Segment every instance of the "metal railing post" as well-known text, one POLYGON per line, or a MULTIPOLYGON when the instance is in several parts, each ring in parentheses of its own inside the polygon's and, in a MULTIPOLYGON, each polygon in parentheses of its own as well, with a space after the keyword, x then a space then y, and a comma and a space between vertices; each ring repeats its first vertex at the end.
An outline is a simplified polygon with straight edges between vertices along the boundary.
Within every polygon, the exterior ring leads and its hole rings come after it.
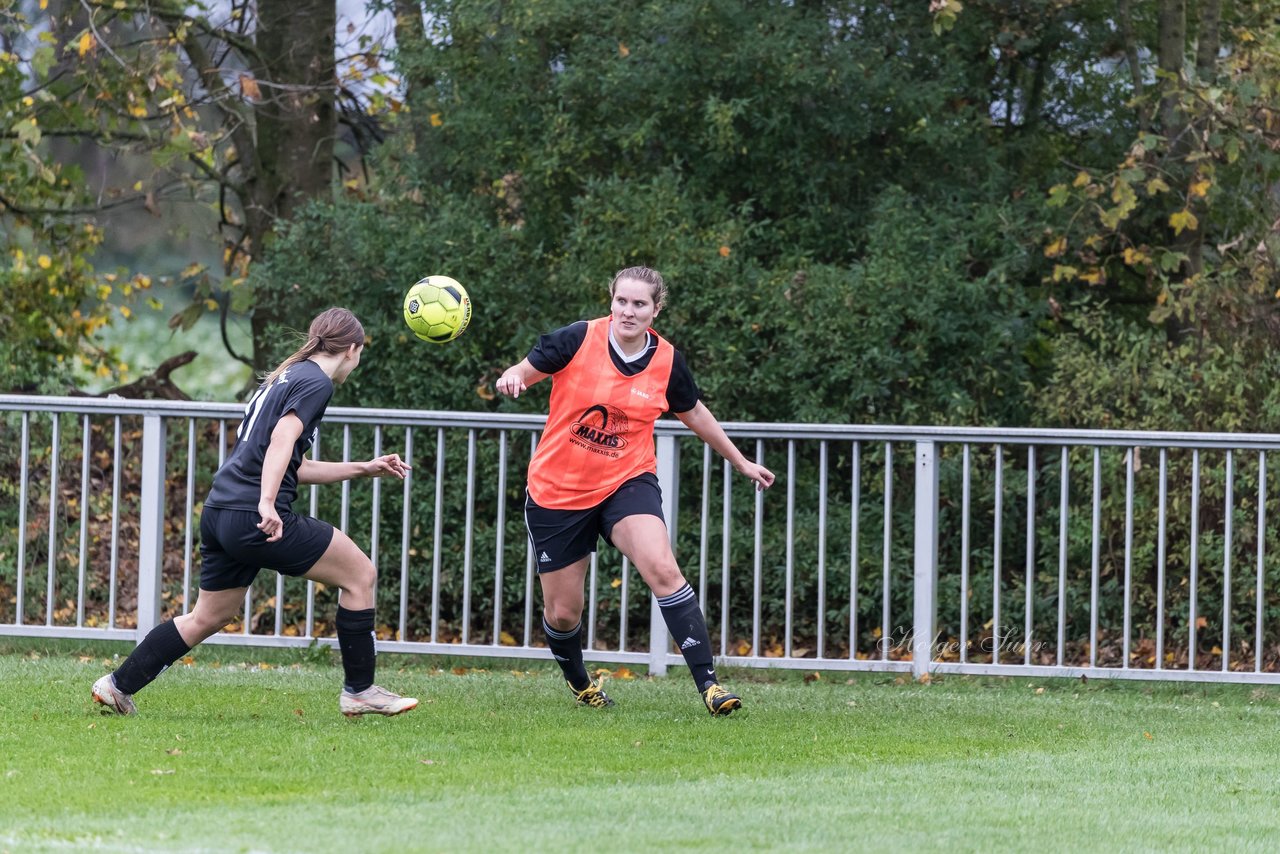
POLYGON ((920 680, 929 674, 932 661, 937 610, 938 539, 937 520, 939 485, 936 442, 926 441, 916 443, 916 475, 914 537, 914 604, 912 642, 912 672, 915 679, 920 680))
POLYGON ((139 527, 138 596, 136 633, 139 641, 159 623, 161 611, 160 598, 163 561, 166 429, 164 418, 158 414, 144 416, 143 426, 142 467, 139 510, 139 527))
MULTIPOLYGON (((679 480, 679 450, 674 436, 658 436, 656 440, 657 474, 662 493, 663 513, 667 524, 669 536, 674 551, 678 530, 677 519, 679 480)), ((656 598, 651 591, 650 641, 648 666, 650 675, 665 676, 667 672, 667 655, 670 644, 669 635, 656 598)))

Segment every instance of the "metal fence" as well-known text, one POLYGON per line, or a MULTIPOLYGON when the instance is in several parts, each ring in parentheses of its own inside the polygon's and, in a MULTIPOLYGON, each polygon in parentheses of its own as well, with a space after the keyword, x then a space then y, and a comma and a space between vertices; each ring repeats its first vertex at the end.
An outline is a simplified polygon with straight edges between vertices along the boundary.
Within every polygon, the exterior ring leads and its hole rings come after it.
MULTIPOLYGON (((1280 528, 1268 510, 1267 456, 1280 446, 1280 436, 726 423, 726 430, 746 453, 779 475, 773 490, 761 494, 677 422, 660 422, 656 439, 665 513, 678 558, 700 598, 721 662, 752 667, 1057 676, 1280 682, 1280 596, 1274 588, 1280 528)), ((0 635, 134 640, 164 618, 188 612, 197 591, 199 505, 243 415, 239 405, 0 395, 0 635)), ((539 595, 522 516, 524 472, 544 424, 540 416, 330 408, 312 453, 318 459, 365 459, 394 450, 415 468, 405 481, 364 480, 302 489, 295 508, 328 519, 352 536, 379 568, 378 629, 382 651, 542 659, 539 595)), ((655 674, 680 661, 650 593, 627 562, 604 544, 590 565, 585 618, 589 661, 646 664, 655 674)), ((265 646, 333 644, 334 590, 265 571, 247 594, 241 619, 209 642, 265 646)))

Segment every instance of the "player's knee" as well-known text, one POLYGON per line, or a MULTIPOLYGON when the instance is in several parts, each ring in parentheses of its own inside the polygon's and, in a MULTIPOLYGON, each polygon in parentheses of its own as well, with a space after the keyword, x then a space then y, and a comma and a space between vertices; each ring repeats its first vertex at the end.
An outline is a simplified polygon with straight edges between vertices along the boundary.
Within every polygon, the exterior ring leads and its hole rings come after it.
POLYGON ((236 617, 238 612, 229 612, 225 610, 202 609, 195 609, 189 616, 191 629, 195 635, 201 639, 207 638, 220 631, 232 622, 236 617))
POLYGON ((544 615, 548 624, 557 631, 569 631, 579 624, 582 614, 582 604, 564 603, 548 602, 544 609, 544 615))
POLYGON ((673 558, 659 560, 651 566, 647 575, 651 588, 655 590, 673 591, 682 587, 685 582, 682 572, 675 560, 673 558))
POLYGON ((362 560, 356 562, 350 576, 349 586, 354 591, 372 592, 376 588, 377 574, 376 568, 369 559, 362 556, 362 560))

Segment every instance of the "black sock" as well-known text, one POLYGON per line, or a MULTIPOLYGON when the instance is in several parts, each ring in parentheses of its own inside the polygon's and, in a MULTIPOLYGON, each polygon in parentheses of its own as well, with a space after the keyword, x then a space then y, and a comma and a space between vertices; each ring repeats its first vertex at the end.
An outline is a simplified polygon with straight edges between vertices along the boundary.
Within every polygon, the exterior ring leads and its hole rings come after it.
POLYGON ((191 647, 186 644, 173 621, 166 621, 150 631, 120 667, 113 674, 116 688, 127 695, 136 693, 151 682, 173 663, 190 651, 191 647))
POLYGON ((708 630, 695 593, 687 582, 680 590, 657 600, 669 631, 681 649, 687 665, 699 691, 705 690, 708 685, 717 682, 713 666, 713 658, 708 630))
POLYGON ((582 649, 582 627, 580 621, 573 629, 566 632, 557 631, 550 626, 544 616, 543 627, 549 647, 560 666, 566 679, 574 690, 580 692, 589 686, 591 682, 585 668, 582 649))
POLYGON ((348 610, 339 603, 335 622, 345 677, 344 688, 351 693, 358 693, 373 685, 376 663, 376 653, 374 629, 374 609, 348 610))

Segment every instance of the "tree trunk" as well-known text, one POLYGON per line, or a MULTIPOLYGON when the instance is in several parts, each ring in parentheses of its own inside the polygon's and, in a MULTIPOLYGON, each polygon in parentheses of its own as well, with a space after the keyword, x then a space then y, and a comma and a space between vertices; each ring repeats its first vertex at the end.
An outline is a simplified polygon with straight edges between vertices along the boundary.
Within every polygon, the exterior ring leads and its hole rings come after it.
POLYGON ((1197 39, 1196 69, 1199 79, 1203 82, 1211 82, 1216 78, 1218 58, 1221 42, 1220 30, 1221 12, 1221 0, 1201 0, 1200 17, 1197 39))
POLYGON ((1123 44, 1126 60, 1129 70, 1135 98, 1139 131, 1146 132, 1150 130, 1150 111, 1143 99, 1145 85, 1136 37, 1134 32, 1130 0, 1119 0, 1117 11, 1118 24, 1123 44))
MULTIPOLYGON (((256 42, 261 60, 251 69, 261 94, 254 107, 256 130, 256 169, 247 179, 245 205, 247 253, 258 258, 278 221, 289 219, 306 200, 327 197, 332 188, 334 140, 336 131, 335 96, 336 81, 335 54, 336 0, 259 0, 256 42)), ((267 371, 272 326, 281 320, 259 303, 254 310, 251 322, 255 371, 267 371)), ((309 318, 290 320, 304 324, 309 318)))
POLYGON ((1185 131, 1185 125, 1178 105, 1184 69, 1184 55, 1186 48, 1186 0, 1160 0, 1158 23, 1158 67, 1164 74, 1159 82, 1162 94, 1159 112, 1160 130, 1169 141, 1171 148, 1179 145, 1180 138, 1185 131))
MULTIPOLYGON (((403 76, 407 101, 412 109, 420 109, 424 106, 422 99, 435 82, 430 70, 424 67, 426 34, 423 22, 423 10, 421 0, 394 0, 396 44, 399 50, 398 66, 403 76)), ((429 143, 430 125, 429 115, 417 115, 410 119, 416 156, 421 163, 426 154, 429 143)))

